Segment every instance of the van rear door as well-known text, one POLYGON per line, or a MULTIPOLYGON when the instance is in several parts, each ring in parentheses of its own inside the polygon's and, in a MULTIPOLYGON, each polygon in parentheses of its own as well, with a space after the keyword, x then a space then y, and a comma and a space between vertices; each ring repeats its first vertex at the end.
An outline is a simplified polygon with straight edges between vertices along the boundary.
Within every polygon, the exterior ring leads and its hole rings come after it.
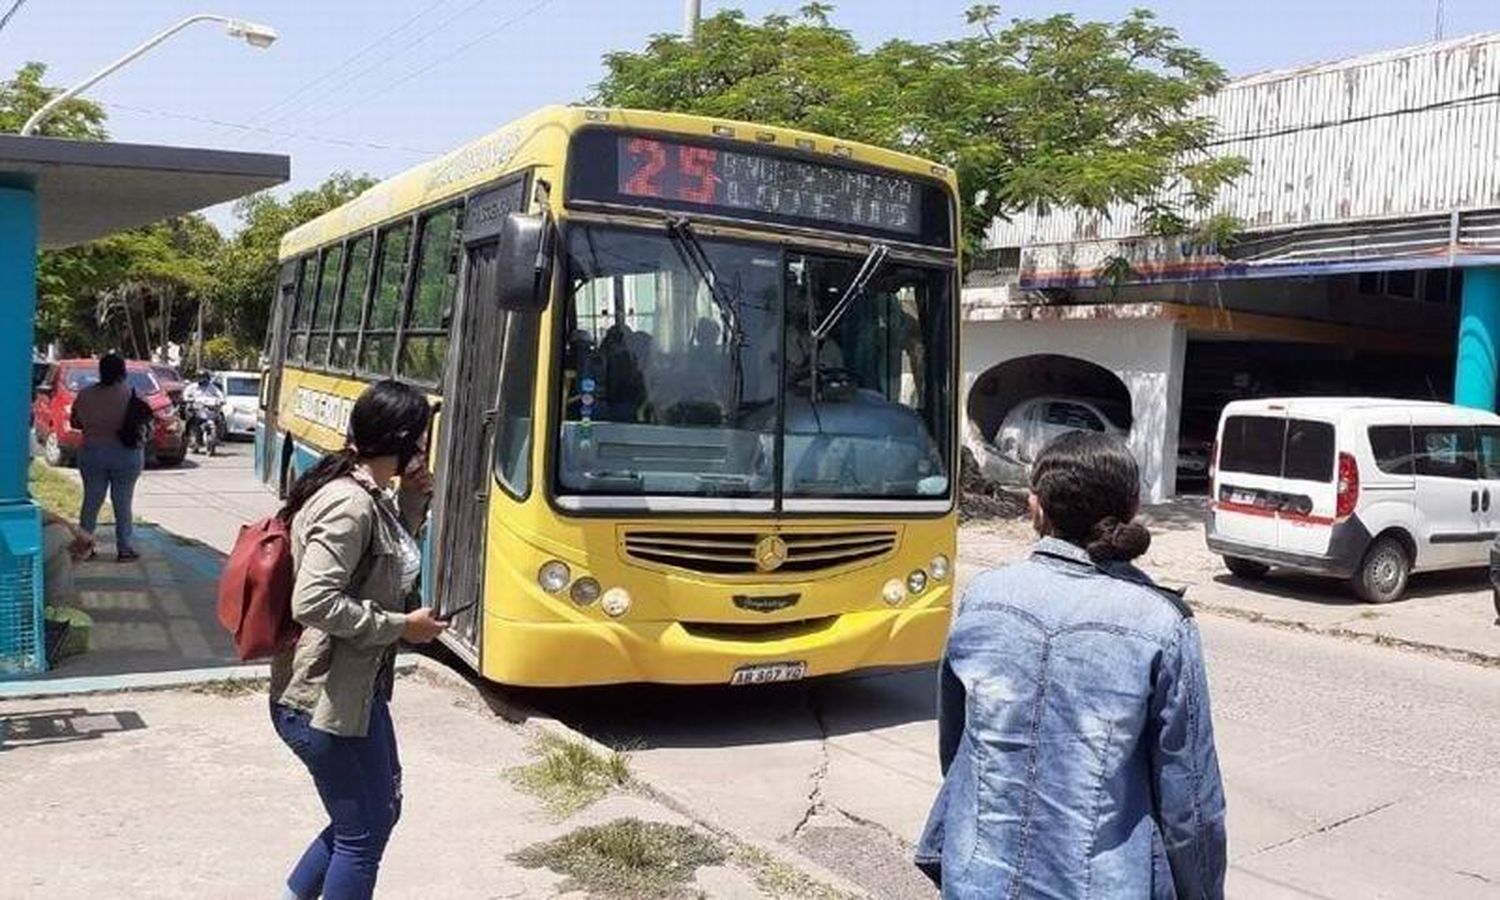
POLYGON ((1234 413, 1226 416, 1220 426, 1214 500, 1214 531, 1225 539, 1243 544, 1271 548, 1277 545, 1276 506, 1272 499, 1279 493, 1286 428, 1285 413, 1267 412, 1234 413))
POLYGON ((1330 422, 1294 416, 1286 419, 1286 433, 1282 472, 1281 495, 1277 500, 1278 546, 1283 550, 1301 555, 1321 556, 1327 554, 1337 513, 1337 446, 1335 425, 1330 422))

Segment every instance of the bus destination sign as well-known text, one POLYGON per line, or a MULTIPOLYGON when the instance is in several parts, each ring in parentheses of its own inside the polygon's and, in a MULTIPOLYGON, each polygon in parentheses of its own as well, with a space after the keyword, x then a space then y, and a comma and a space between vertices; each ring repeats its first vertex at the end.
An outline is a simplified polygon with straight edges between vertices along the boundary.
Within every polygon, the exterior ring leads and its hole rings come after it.
POLYGON ((642 136, 618 135, 616 193, 625 198, 664 200, 675 206, 699 207, 711 211, 827 223, 859 230, 918 235, 923 231, 925 195, 923 185, 913 179, 863 169, 813 162, 795 158, 681 143, 642 136))

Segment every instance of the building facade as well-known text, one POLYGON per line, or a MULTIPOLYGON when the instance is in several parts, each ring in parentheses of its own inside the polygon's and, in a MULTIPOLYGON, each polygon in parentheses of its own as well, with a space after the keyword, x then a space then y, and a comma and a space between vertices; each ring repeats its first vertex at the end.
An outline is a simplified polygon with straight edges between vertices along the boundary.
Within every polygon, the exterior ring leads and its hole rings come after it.
POLYGON ((1220 195, 1212 211, 1235 217, 1241 233, 1225 247, 1146 236, 1138 209, 1122 206, 1103 213, 1063 209, 994 223, 988 234, 989 252, 964 291, 966 444, 990 474, 1009 479, 1026 464, 1013 439, 1022 417, 1048 416, 1046 398, 1095 399, 1094 408, 1110 410, 1142 464, 1144 495, 1157 501, 1202 483, 1204 451, 1224 402, 1256 396, 1324 394, 1403 396, 1494 408, 1500 315, 1500 194, 1500 32, 1238 79, 1194 111, 1217 121, 1211 152, 1246 158, 1250 171, 1220 195))

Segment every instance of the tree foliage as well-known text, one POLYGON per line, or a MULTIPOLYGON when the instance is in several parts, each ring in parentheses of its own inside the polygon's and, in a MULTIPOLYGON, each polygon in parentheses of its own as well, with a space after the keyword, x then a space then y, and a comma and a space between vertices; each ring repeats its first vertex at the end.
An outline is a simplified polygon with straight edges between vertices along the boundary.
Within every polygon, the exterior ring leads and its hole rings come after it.
MULTIPOLYGON (((32 114, 53 97, 62 92, 59 88, 43 86, 42 81, 46 72, 46 65, 38 62, 28 62, 21 67, 11 79, 0 83, 0 133, 18 133, 32 114)), ((88 100, 73 98, 63 103, 38 128, 37 135, 85 140, 104 140, 107 136, 104 126, 105 113, 99 105, 88 100)))
POLYGON ((376 183, 372 177, 341 172, 329 177, 318 188, 297 192, 283 200, 268 192, 262 192, 243 199, 236 205, 235 213, 244 226, 226 243, 212 270, 215 280, 214 305, 220 311, 223 328, 241 345, 261 346, 271 315, 277 276, 276 262, 279 243, 286 232, 354 198, 376 183))
POLYGON ((868 51, 829 21, 832 6, 812 3, 796 17, 773 15, 752 24, 739 11, 725 10, 704 21, 692 44, 669 34, 654 36, 643 50, 610 53, 591 102, 601 105, 656 109, 791 126, 897 149, 944 162, 958 172, 967 239, 975 247, 990 221, 1026 210, 1068 205, 1103 211, 1118 203, 1141 203, 1147 228, 1159 233, 1181 231, 1201 221, 1219 189, 1245 170, 1244 160, 1209 155, 1213 121, 1189 114, 1193 103, 1223 85, 1225 72, 1142 9, 1117 22, 1085 22, 1068 15, 1001 22, 998 5, 978 5, 967 13, 970 34, 929 44, 895 39, 868 51))

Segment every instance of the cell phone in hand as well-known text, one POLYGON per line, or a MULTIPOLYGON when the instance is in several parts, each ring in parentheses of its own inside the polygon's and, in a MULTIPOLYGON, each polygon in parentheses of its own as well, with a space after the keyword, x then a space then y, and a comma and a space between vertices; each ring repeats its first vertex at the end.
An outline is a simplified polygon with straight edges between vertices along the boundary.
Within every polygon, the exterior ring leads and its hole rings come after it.
POLYGON ((445 621, 450 620, 455 616, 459 614, 467 611, 476 605, 477 599, 471 599, 455 607, 451 608, 446 608, 440 604, 435 608, 435 612, 438 618, 445 621))

